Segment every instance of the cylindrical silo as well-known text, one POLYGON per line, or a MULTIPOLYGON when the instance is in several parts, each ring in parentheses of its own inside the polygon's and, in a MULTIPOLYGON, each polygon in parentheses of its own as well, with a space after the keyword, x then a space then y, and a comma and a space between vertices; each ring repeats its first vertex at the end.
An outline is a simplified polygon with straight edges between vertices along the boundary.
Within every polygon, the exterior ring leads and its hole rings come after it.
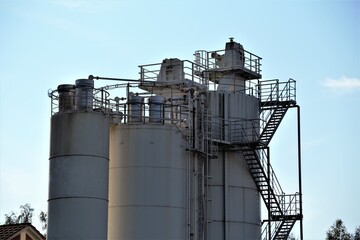
POLYGON ((92 110, 93 108, 93 97, 94 81, 91 79, 78 79, 75 84, 76 88, 75 97, 75 108, 78 110, 92 110))
POLYGON ((128 109, 129 120, 127 121, 134 123, 139 123, 143 122, 144 101, 144 99, 142 96, 132 95, 131 96, 130 94, 128 102, 129 110, 128 109))
POLYGON ((149 97, 149 122, 154 123, 164 123, 164 119, 165 101, 166 101, 165 97, 161 96, 153 96, 149 97))
POLYGON ((92 111, 68 111, 66 112, 60 112, 52 116, 51 121, 50 167, 49 186, 48 215, 48 226, 47 239, 51 240, 76 239, 107 239, 108 197, 109 137, 109 120, 104 114, 92 111))
POLYGON ((218 158, 210 160, 209 169, 209 174, 211 177, 211 182, 209 188, 211 192, 211 202, 208 206, 208 212, 211 223, 208 224, 208 240, 240 239, 259 240, 261 235, 260 204, 260 197, 253 180, 250 175, 242 155, 240 152, 230 152, 219 149, 218 158))
POLYGON ((69 84, 61 84, 63 85, 59 85, 57 89, 58 90, 59 98, 58 104, 59 106, 58 108, 59 112, 73 111, 75 108, 75 85, 69 84))
MULTIPOLYGON (((237 150, 230 150, 220 145, 217 153, 217 157, 209 161, 208 173, 211 178, 209 185, 209 189, 211 201, 208 205, 208 217, 210 221, 208 225, 207 239, 212 240, 243 239, 256 240, 260 239, 261 234, 260 205, 260 196, 253 179, 248 169, 241 151, 237 150)), ((215 124, 213 129, 214 133, 214 137, 228 143, 246 141, 246 132, 251 131, 256 124, 248 124, 252 121, 256 122, 259 115, 258 110, 258 101, 255 97, 249 96, 239 92, 209 92, 207 96, 208 98, 208 106, 211 110, 212 114, 212 120, 215 124)))
POLYGON ((125 239, 138 240, 161 239, 186 239, 186 177, 188 154, 185 150, 185 141, 181 133, 175 125, 135 124, 124 125, 111 125, 110 136, 109 213, 109 239, 125 239))

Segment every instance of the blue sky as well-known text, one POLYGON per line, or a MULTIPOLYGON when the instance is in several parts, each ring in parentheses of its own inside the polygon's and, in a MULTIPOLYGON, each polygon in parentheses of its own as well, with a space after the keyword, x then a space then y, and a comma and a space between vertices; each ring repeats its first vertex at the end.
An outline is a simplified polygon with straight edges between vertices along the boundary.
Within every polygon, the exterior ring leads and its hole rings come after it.
MULTIPOLYGON (((291 77, 297 80, 297 100, 301 107, 303 174, 304 228, 305 239, 324 239, 326 231, 337 218, 341 218, 351 233, 360 223, 360 173, 360 112, 360 1, 230 1, 196 0, 174 1, 156 0, 152 1, 138 0, 128 1, 94 0, 81 1, 0 0, 0 223, 4 218, 4 214, 18 210, 21 204, 30 203, 38 213, 47 207, 49 139, 50 133, 50 100, 47 96, 48 89, 64 83, 73 83, 76 79, 94 75, 127 78, 138 78, 138 65, 161 62, 165 58, 174 57, 193 60, 193 52, 200 49, 209 50, 222 49, 229 37, 233 37, 247 49, 263 58, 263 78, 286 80, 291 77)), ((296 113, 293 109, 287 115, 271 143, 272 164, 285 191, 291 193, 297 190, 296 165, 296 113)), ((35 220, 35 224, 40 229, 40 224, 35 220)))

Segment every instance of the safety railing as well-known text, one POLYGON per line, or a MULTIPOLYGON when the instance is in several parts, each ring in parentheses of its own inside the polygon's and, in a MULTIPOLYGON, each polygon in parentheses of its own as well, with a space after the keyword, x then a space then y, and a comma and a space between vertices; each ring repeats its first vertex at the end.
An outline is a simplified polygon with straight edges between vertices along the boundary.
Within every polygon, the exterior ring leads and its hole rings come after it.
POLYGON ((100 88, 98 89, 94 89, 93 94, 94 92, 93 101, 93 106, 95 110, 101 111, 105 113, 106 113, 110 110, 111 112, 112 110, 110 106, 110 95, 108 91, 107 92, 104 88, 100 88))
POLYGON ((281 212, 276 211, 272 213, 275 217, 276 216, 292 215, 290 216, 298 215, 300 212, 300 207, 299 200, 300 198, 299 193, 291 194, 285 194, 274 171, 272 167, 268 162, 268 158, 266 150, 261 148, 257 150, 258 155, 260 160, 260 162, 266 175, 269 180, 270 178, 270 186, 279 204, 281 212))
MULTIPOLYGON (((207 69, 215 70, 223 68, 221 60, 226 50, 207 51, 203 50, 195 51, 195 62, 201 66, 207 69)), ((261 60, 262 58, 248 51, 244 50, 236 50, 242 52, 238 55, 243 56, 242 60, 240 57, 237 61, 233 62, 231 68, 237 68, 246 70, 255 74, 260 75, 261 73, 261 60)))
POLYGON ((293 221, 297 220, 297 218, 300 214, 299 193, 294 193, 296 194, 284 194, 280 196, 283 200, 282 201, 283 217, 277 220, 271 221, 268 220, 263 222, 263 224, 266 223, 262 228, 262 233, 261 235, 263 240, 274 239, 277 233, 280 229, 284 221, 288 220, 293 221), (269 223, 270 225, 270 230, 269 227, 269 223))
POLYGON ((296 100, 296 82, 294 79, 290 79, 286 82, 281 82, 277 79, 272 79, 274 80, 266 80, 259 82, 258 89, 259 95, 259 99, 265 108, 268 104, 268 106, 272 106, 277 103, 282 102, 295 102, 296 100))
POLYGON ((273 238, 280 227, 281 225, 281 221, 267 221, 262 223, 267 223, 263 226, 262 227, 262 231, 261 236, 263 240, 266 240, 273 239, 273 238), (269 232, 269 223, 270 225, 270 231, 272 232, 269 232))
POLYGON ((273 193, 277 199, 278 202, 282 211, 277 213, 280 214, 283 212, 283 208, 281 208, 284 198, 283 200, 281 196, 285 194, 274 171, 272 167, 268 162, 269 156, 266 154, 268 154, 265 149, 261 148, 257 150, 256 150, 262 167, 266 176, 270 181, 270 186, 268 186, 272 189, 273 193))
POLYGON ((234 143, 240 143, 245 144, 257 142, 259 138, 259 119, 230 119, 228 122, 229 127, 228 132, 229 130, 229 137, 228 135, 229 142, 234 143))
POLYGON ((56 90, 51 90, 51 88, 48 92, 48 97, 50 97, 51 101, 51 115, 53 115, 57 113, 58 111, 59 113, 59 98, 58 91, 56 90))
POLYGON ((159 105, 159 108, 156 110, 151 110, 147 103, 139 104, 132 106, 135 104, 125 103, 120 103, 115 106, 119 109, 111 113, 112 116, 119 119, 114 123, 131 124, 145 124, 149 123, 156 124, 174 124, 181 125, 185 127, 189 127, 189 121, 190 119, 188 106, 184 105, 171 104, 167 104, 159 105))
MULTIPOLYGON (((185 97, 171 97, 167 99, 164 98, 162 102, 153 102, 149 99, 155 95, 147 92, 139 92, 132 94, 137 97, 140 97, 140 101, 131 102, 131 92, 132 88, 137 88, 137 83, 132 86, 129 84, 121 84, 119 85, 109 86, 93 90, 93 95, 91 109, 94 111, 101 112, 111 117, 113 123, 132 124, 175 124, 181 127, 189 127, 191 121, 190 116, 189 100, 185 97), (119 97, 111 98, 107 90, 115 88, 126 90, 128 97, 118 98, 119 97)), ((58 90, 49 90, 48 95, 51 100, 51 114, 53 115, 59 113, 60 109, 60 102, 58 90)), ((75 104, 75 94, 68 102, 69 107, 65 112, 77 111, 75 104)))
MULTIPOLYGON (((73 111, 77 109, 76 105, 76 101, 75 98, 77 98, 74 91, 74 95, 70 96, 65 100, 66 102, 66 106, 61 106, 59 94, 58 90, 49 90, 48 93, 49 98, 50 96, 51 102, 51 115, 53 115, 59 112, 60 111, 73 111), (65 109, 61 109, 61 107, 63 108, 65 109)), ((98 89, 94 89, 93 91, 92 104, 91 108, 96 111, 101 111, 105 113, 112 111, 109 97, 110 95, 104 88, 100 88, 98 89)))
POLYGON ((259 137, 259 125, 260 127, 259 119, 249 119, 233 118, 225 120, 225 119, 220 117, 212 116, 211 121, 212 136, 215 141, 222 142, 230 144, 245 144, 254 143, 258 141, 259 137))
POLYGON ((164 83, 168 82, 170 84, 175 81, 187 81, 190 83, 202 85, 204 88, 208 88, 209 83, 205 81, 207 79, 203 77, 202 73, 205 69, 204 67, 196 63, 186 60, 180 60, 171 64, 165 65, 163 70, 161 69, 162 63, 142 65, 139 66, 140 70, 139 75, 140 73, 140 81, 144 82, 155 81, 164 83))
POLYGON ((283 213, 284 215, 293 216, 300 214, 300 197, 299 193, 294 193, 296 194, 284 194, 278 197, 281 199, 281 208, 283 209, 283 213))
POLYGON ((267 110, 265 111, 261 111, 261 130, 265 129, 266 125, 271 117, 276 108, 280 106, 288 106, 292 104, 296 103, 296 80, 290 79, 286 82, 281 82, 277 79, 272 80, 267 80, 259 82, 258 88, 259 98, 261 106, 261 110, 267 110))

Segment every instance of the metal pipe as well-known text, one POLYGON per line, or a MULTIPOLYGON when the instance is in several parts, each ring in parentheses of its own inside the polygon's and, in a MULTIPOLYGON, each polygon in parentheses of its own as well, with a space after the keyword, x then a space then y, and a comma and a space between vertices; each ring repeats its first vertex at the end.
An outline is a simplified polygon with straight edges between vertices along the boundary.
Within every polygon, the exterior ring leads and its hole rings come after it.
POLYGON ((225 161, 226 155, 225 151, 221 151, 223 152, 223 188, 223 208, 224 220, 223 225, 224 223, 223 229, 224 227, 223 236, 224 236, 223 239, 226 240, 227 240, 227 210, 226 212, 227 204, 227 182, 226 178, 227 170, 226 168, 227 162, 225 161))
MULTIPOLYGON (((270 193, 271 181, 270 166, 271 168, 270 161, 270 149, 271 148, 267 147, 267 157, 268 161, 267 162, 267 166, 268 184, 268 196, 269 204, 270 204, 270 193)), ((268 239, 271 240, 271 209, 270 205, 269 206, 268 209, 268 221, 269 219, 268 226, 268 239)))
POLYGON ((296 105, 297 111, 297 134, 298 140, 297 138, 298 144, 298 168, 299 186, 299 192, 300 210, 300 218, 301 216, 300 223, 300 240, 303 240, 303 221, 302 202, 302 182, 301 163, 301 137, 300 118, 300 106, 298 105, 296 105))
POLYGON ((167 83, 169 82, 159 81, 155 81, 136 79, 119 78, 105 77, 101 77, 97 76, 95 77, 92 75, 91 75, 87 78, 94 80, 104 80, 119 81, 132 82, 145 83, 143 82, 150 83, 167 83))
MULTIPOLYGON (((92 75, 91 74, 88 78, 91 80, 105 80, 120 81, 135 82, 145 82, 147 81, 143 81, 139 79, 132 79, 118 78, 102 77, 97 76, 95 77, 92 75)), ((150 81, 148 82, 152 82, 154 81, 150 81)))
MULTIPOLYGON (((188 124, 190 125, 187 127, 192 128, 193 140, 192 138, 193 149, 196 149, 196 141, 195 137, 197 137, 197 134, 195 130, 196 130, 195 127, 195 118, 196 110, 194 102, 193 96, 190 91, 189 94, 189 105, 191 101, 192 103, 192 124, 188 124)), ((189 119, 189 123, 190 123, 190 119, 189 119)), ((190 118, 190 116, 188 117, 190 118)))

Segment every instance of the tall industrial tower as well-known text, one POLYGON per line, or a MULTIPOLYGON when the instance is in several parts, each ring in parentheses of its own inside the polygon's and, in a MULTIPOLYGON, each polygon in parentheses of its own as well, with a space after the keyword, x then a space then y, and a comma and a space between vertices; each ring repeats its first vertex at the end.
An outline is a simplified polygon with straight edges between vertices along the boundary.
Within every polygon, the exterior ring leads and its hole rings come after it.
POLYGON ((164 59, 160 64, 140 65, 140 79, 126 79, 88 76, 90 78, 77 80, 75 85, 63 84, 49 94, 52 103, 49 202, 49 216, 48 239, 133 239, 137 240, 154 239, 218 240, 241 239, 287 239, 296 222, 299 221, 300 236, 303 240, 302 221, 301 158, 300 149, 300 108, 296 102, 296 83, 293 79, 283 82, 276 80, 261 80, 261 58, 247 51, 231 38, 222 51, 195 51, 195 61, 182 60, 175 58, 164 59), (298 117, 298 147, 298 170, 299 188, 291 194, 285 194, 270 163, 269 144, 286 113, 290 108, 297 108, 298 117), (94 81, 101 82, 101 80, 112 80, 115 84, 94 88, 94 81), (266 207, 267 219, 261 219, 261 198, 266 207))

